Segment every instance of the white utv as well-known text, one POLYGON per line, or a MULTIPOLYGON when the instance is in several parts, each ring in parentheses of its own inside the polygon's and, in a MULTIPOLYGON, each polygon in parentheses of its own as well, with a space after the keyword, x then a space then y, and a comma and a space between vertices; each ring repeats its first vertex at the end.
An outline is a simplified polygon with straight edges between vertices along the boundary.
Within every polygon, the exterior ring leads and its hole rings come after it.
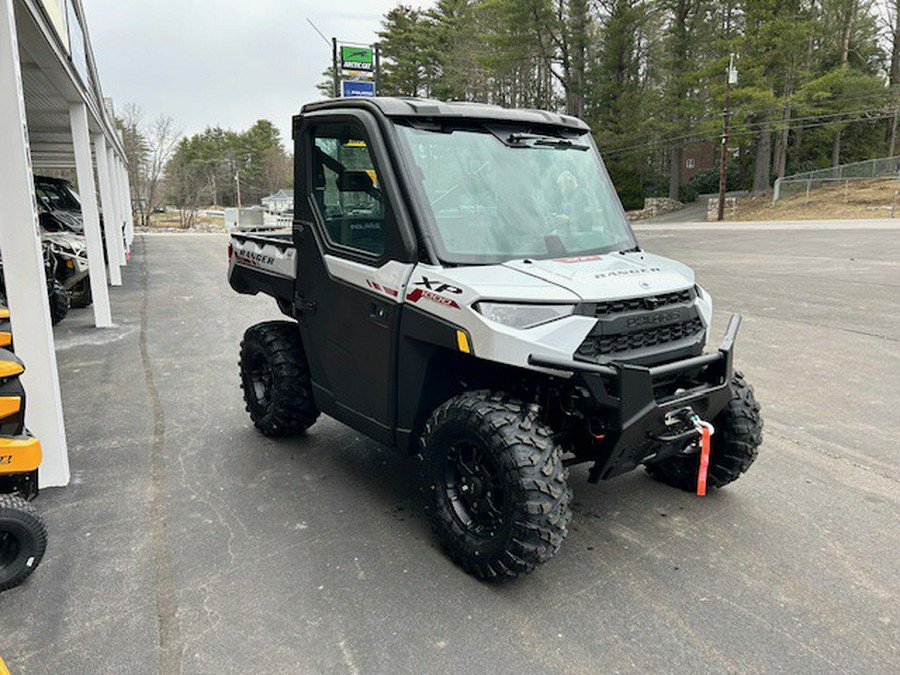
POLYGON ((643 465, 654 478, 686 490, 724 486, 739 477, 755 459, 763 425, 751 386, 732 367, 732 348, 741 318, 733 315, 720 346, 705 353, 713 303, 687 266, 640 249, 586 125, 578 119, 546 112, 416 99, 336 99, 307 105, 293 121, 296 202, 291 233, 233 234, 229 247, 229 282, 238 293, 272 295, 289 321, 272 321, 248 328, 241 346, 240 372, 247 409, 260 432, 272 436, 302 433, 324 412, 380 442, 422 457, 430 496, 429 515, 442 546, 465 571, 485 580, 511 579, 550 559, 563 543, 571 516, 567 466, 591 462, 589 480, 609 479, 643 465))

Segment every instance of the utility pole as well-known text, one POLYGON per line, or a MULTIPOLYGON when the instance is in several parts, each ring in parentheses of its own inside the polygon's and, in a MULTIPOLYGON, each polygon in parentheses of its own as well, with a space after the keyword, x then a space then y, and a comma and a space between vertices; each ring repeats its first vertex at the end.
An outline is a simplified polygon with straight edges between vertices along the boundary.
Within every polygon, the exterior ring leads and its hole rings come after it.
POLYGON ((240 174, 240 170, 239 167, 236 167, 234 177, 236 185, 237 213, 237 229, 240 230, 241 218, 241 210, 242 206, 241 199, 240 174))
POLYGON ((727 148, 729 129, 730 107, 730 84, 737 84, 737 71, 734 65, 735 58, 735 54, 731 53, 726 73, 726 77, 724 101, 723 130, 721 144, 719 195, 717 220, 721 222, 724 218, 724 210, 726 189, 727 163, 727 148))

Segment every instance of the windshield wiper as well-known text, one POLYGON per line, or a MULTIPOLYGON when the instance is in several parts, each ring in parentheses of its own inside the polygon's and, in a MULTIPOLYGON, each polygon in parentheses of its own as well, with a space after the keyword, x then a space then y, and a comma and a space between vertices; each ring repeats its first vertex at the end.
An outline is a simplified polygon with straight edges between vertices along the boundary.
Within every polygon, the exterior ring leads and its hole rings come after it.
POLYGON ((513 133, 508 136, 506 140, 508 145, 526 145, 530 141, 533 146, 550 147, 564 149, 589 150, 588 145, 577 144, 572 141, 567 139, 523 133, 513 133))

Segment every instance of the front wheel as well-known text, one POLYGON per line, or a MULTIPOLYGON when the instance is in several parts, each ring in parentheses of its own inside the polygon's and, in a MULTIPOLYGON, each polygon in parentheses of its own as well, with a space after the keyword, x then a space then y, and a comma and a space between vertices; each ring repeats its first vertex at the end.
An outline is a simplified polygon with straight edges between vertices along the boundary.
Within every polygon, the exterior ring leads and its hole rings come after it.
POLYGON ((92 305, 92 293, 89 276, 86 276, 67 290, 70 301, 71 308, 84 308, 92 305))
MULTIPOLYGON (((731 399, 724 409, 711 421, 716 429, 711 439, 707 486, 720 488, 738 479, 756 459, 762 439, 763 422, 753 389, 740 372, 734 372, 731 383, 731 399)), ((645 467, 649 475, 659 481, 686 491, 696 491, 700 459, 699 452, 691 455, 677 455, 645 467)))
POLYGON ((311 378, 297 323, 292 322, 272 321, 255 325, 248 329, 241 344, 240 361, 241 384, 247 409, 256 427, 266 436, 283 436, 302 433, 318 419, 319 412, 314 403, 311 378))
POLYGON ((46 549, 47 535, 43 521, 31 505, 20 497, 5 494, 0 496, 0 592, 12 588, 22 583, 34 570, 40 562, 46 549))
POLYGON ((539 420, 539 409, 502 393, 477 391, 462 394, 447 401, 432 414, 425 426, 421 441, 421 449, 431 494, 430 518, 438 539, 451 558, 467 572, 481 579, 495 581, 508 580, 529 572, 555 555, 567 534, 572 493, 567 483, 568 471, 563 466, 560 449, 553 439, 551 430, 539 420))
POLYGON ((66 317, 70 308, 70 300, 68 295, 60 283, 56 279, 51 277, 48 281, 48 296, 51 320, 52 325, 56 325, 66 317))

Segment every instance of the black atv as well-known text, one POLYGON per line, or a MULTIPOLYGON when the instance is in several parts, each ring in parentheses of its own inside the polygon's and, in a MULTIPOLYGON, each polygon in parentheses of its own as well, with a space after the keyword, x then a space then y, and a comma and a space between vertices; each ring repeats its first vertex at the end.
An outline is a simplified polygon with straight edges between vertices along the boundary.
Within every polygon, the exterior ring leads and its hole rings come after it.
MULTIPOLYGON (((54 252, 51 242, 44 240, 42 244, 50 314, 52 325, 56 325, 66 317, 70 308, 70 300, 69 295, 58 278, 58 271, 60 263, 60 259, 54 252)), ((6 305, 6 291, 2 258, 0 258, 0 303, 6 305)))

